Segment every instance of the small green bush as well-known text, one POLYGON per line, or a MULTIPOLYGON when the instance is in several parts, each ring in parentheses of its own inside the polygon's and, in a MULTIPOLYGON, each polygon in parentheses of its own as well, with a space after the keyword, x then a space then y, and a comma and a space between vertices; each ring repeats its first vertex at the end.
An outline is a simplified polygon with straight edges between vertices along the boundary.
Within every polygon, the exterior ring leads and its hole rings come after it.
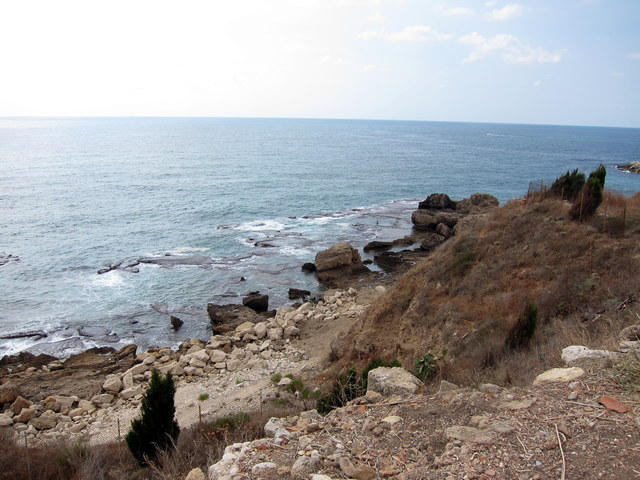
POLYGON ((415 376, 424 382, 435 376, 439 370, 438 363, 446 354, 446 349, 441 354, 437 355, 432 353, 427 353, 418 359, 416 361, 414 371, 415 376))
POLYGON ((198 399, 201 403, 209 398, 209 394, 207 393, 201 393, 198 397, 198 399))
POLYGON ((157 370, 153 370, 149 386, 142 399, 141 406, 141 417, 133 420, 131 424, 131 429, 125 438, 127 444, 133 455, 141 466, 146 466, 151 462, 155 461, 160 453, 175 447, 180 431, 178 424, 174 417, 175 413, 174 397, 176 389, 171 373, 162 378, 157 370))

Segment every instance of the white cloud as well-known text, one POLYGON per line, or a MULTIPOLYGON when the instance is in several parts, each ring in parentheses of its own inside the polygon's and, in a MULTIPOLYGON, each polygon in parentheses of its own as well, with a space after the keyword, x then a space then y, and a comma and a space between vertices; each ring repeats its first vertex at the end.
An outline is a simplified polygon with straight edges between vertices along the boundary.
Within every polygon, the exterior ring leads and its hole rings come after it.
POLYGON ((474 11, 472 9, 464 7, 455 7, 445 11, 445 14, 455 16, 457 16, 474 15, 474 11))
POLYGON ((387 72, 388 70, 387 66, 381 65, 377 65, 371 64, 363 67, 363 71, 366 73, 383 72, 387 72))
POLYGON ((537 80, 539 81, 535 81, 532 86, 536 88, 540 87, 542 85, 542 81, 541 81, 537 80))
POLYGON ((486 15, 488 19, 496 21, 500 21, 509 19, 517 17, 522 15, 524 11, 523 5, 519 4, 509 4, 501 8, 493 10, 486 15))
POLYGON ((386 21, 387 19, 381 13, 377 12, 369 16, 365 19, 366 22, 373 23, 381 23, 386 21))
POLYGON ((463 60, 468 63, 481 60, 490 55, 495 53, 500 55, 505 63, 514 64, 532 64, 557 63, 561 61, 563 52, 558 50, 552 52, 539 47, 535 47, 525 44, 516 37, 506 34, 497 35, 491 38, 484 37, 476 32, 460 37, 459 42, 463 44, 472 46, 472 51, 469 56, 463 60))
POLYGON ((640 52, 633 52, 635 53, 630 53, 625 56, 628 58, 634 60, 640 60, 640 52))
POLYGON ((329 7, 371 7, 386 4, 403 4, 405 0, 289 0, 289 5, 300 7, 316 8, 329 7))
POLYGON ((417 25, 413 26, 408 26, 398 32, 390 32, 385 28, 375 31, 369 31, 359 34, 358 37, 365 40, 369 40, 379 38, 394 42, 422 42, 443 41, 453 38, 454 35, 441 33, 429 26, 423 25, 417 25))

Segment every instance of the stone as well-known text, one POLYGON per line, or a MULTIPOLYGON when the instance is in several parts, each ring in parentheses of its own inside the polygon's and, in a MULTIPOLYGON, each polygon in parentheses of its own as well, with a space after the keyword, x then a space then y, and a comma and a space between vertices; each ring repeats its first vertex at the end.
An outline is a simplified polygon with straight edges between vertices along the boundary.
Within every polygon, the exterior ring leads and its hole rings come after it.
POLYGON ((399 367, 388 368, 384 367, 379 367, 368 372, 368 385, 367 392, 374 391, 386 396, 412 394, 416 393, 423 385, 421 381, 413 375, 405 370, 399 367))
POLYGON ((0 413, 0 427, 4 427, 13 425, 14 424, 14 420, 8 415, 6 413, 2 413, 1 415, 0 413))
POLYGON ((444 392, 458 390, 460 387, 453 383, 449 382, 445 380, 441 380, 440 386, 439 388, 439 392, 444 392))
POLYGON ((183 325, 184 321, 179 318, 175 316, 170 316, 170 322, 174 330, 174 331, 178 331, 183 325))
POLYGON ((373 480, 377 478, 376 471, 371 467, 367 465, 362 465, 354 466, 350 459, 345 456, 343 456, 338 459, 338 463, 340 467, 344 474, 351 478, 358 480, 373 480))
POLYGON ((585 373, 584 369, 577 367, 570 367, 568 368, 556 368, 545 371, 536 377, 533 383, 534 386, 549 383, 560 383, 572 381, 582 377, 585 373))
POLYGON ((448 439, 479 444, 492 444, 496 441, 496 437, 494 433, 467 426, 452 426, 445 429, 445 434, 448 439))
POLYGON ((497 395, 495 394, 500 394, 502 390, 502 388, 496 385, 488 383, 484 383, 479 386, 478 390, 483 393, 497 395))
POLYGON ((458 213, 452 212, 435 211, 420 209, 413 212, 411 218, 414 229, 418 231, 431 232, 436 233, 438 225, 443 224, 451 228, 455 226, 459 220, 460 216, 458 213))
POLYGON ((245 297, 242 302, 244 306, 250 308, 256 312, 259 313, 268 311, 269 296, 265 294, 261 294, 257 292, 254 292, 245 297))
POLYGON ((31 408, 23 408, 21 412, 16 416, 12 419, 16 423, 23 423, 25 424, 29 422, 29 421, 37 416, 37 413, 35 409, 31 408))
POLYGON ((203 364, 202 366, 206 365, 207 362, 210 361, 210 352, 203 348, 195 352, 190 355, 191 359, 191 360, 195 359, 199 361, 203 364))
POLYGON ((297 458, 293 465, 291 469, 291 478, 296 480, 300 480, 307 479, 311 473, 316 471, 320 464, 320 456, 317 451, 313 451, 310 456, 303 455, 297 458))
POLYGON ((625 413, 629 411, 629 408, 625 404, 614 398, 609 396, 603 396, 597 401, 608 409, 620 413, 625 413))
POLYGON ((272 470, 277 470, 278 467, 276 463, 270 462, 262 462, 257 464, 252 467, 252 473, 255 474, 259 474, 262 472, 266 472, 272 470))
POLYGON ((429 252, 435 249, 445 241, 445 237, 437 232, 432 232, 425 233, 421 243, 420 248, 423 251, 429 252))
POLYGON ((293 326, 289 326, 284 329, 284 338, 287 339, 294 337, 296 337, 300 334, 300 330, 297 327, 293 326))
POLYGON ((571 366, 584 360, 603 359, 608 359, 612 357, 612 352, 605 350, 594 350, 587 348, 589 347, 573 345, 563 349, 561 357, 565 364, 571 366))
POLYGON ((503 403, 498 406, 502 408, 515 411, 520 410, 528 409, 536 402, 536 398, 528 398, 520 400, 514 400, 503 403))
POLYGON ((238 359, 230 359, 226 361, 226 366, 227 370, 231 372, 234 371, 238 370, 241 366, 242 365, 242 361, 238 359))
POLYGON ((78 403, 78 408, 82 408, 89 413, 95 410, 95 406, 92 401, 84 400, 86 399, 80 399, 78 403))
POLYGON ((206 477, 203 471, 199 468, 193 468, 187 475, 184 480, 206 480, 206 477))
POLYGON ((86 413, 88 412, 83 408, 82 408, 79 407, 69 411, 69 417, 73 419, 75 419, 78 417, 80 417, 86 413))
POLYGON ((358 251, 346 242, 341 242, 326 250, 319 252, 315 258, 316 276, 320 282, 328 282, 362 273, 369 272, 368 267, 364 266, 358 251))
POLYGON ((32 404, 33 403, 26 399, 19 395, 18 395, 11 405, 10 410, 15 414, 19 414, 23 409, 28 408, 32 405, 32 404))
POLYGON ((121 392, 120 393, 120 397, 124 399, 129 399, 142 394, 144 390, 142 386, 141 385, 137 385, 126 389, 121 392))
POLYGON ((125 373, 130 373, 135 376, 136 375, 142 374, 149 370, 149 365, 143 362, 136 365, 135 365, 126 371, 125 373))
POLYGON ((132 387, 134 386, 134 382, 133 375, 130 373, 132 372, 128 372, 123 375, 122 380, 123 389, 127 389, 132 387))
POLYGON ((271 417, 264 427, 264 432, 267 437, 276 439, 281 438, 290 438, 290 432, 286 428, 285 419, 281 418, 271 417))
POLYGON ((491 195, 482 193, 473 193, 470 197, 457 202, 456 207, 456 211, 463 214, 476 214, 489 212, 499 206, 499 200, 495 197, 491 195))
POLYGON ((393 425, 402 421, 402 418, 396 415, 391 415, 393 416, 388 416, 382 419, 381 421, 390 425, 393 425))
POLYGON ((382 295, 386 294, 387 290, 384 286, 379 285, 377 286, 376 286, 374 290, 378 295, 382 295))
POLYGON ((32 426, 38 430, 45 430, 55 428, 58 422, 58 417, 53 411, 47 410, 40 415, 40 417, 33 418, 27 423, 32 426))
POLYGON ((100 394, 92 397, 91 400, 92 403, 97 406, 106 405, 110 404, 113 401, 114 397, 112 394, 100 394))
POLYGON ((292 300, 298 299, 302 299, 306 297, 311 295, 311 292, 308 290, 294 288, 290 288, 288 292, 288 298, 292 300))
POLYGON ((117 393, 122 389, 123 385, 121 379, 116 376, 108 377, 103 384, 102 387, 106 392, 117 393))
POLYGON ((259 322, 254 325, 254 332, 258 339, 262 339, 266 337, 267 335, 267 324, 264 322, 259 322))
POLYGON ((278 328, 271 328, 267 330, 267 335, 269 339, 274 341, 282 339, 284 332, 282 328, 280 327, 276 327, 278 328))
POLYGON ((211 350, 209 353, 209 358, 212 363, 219 363, 224 362, 227 356, 227 355, 224 351, 220 350, 211 350))
POLYGON ((424 201, 419 202, 418 207, 419 209, 438 210, 452 210, 456 208, 456 202, 452 200, 447 194, 441 193, 430 194, 424 201))

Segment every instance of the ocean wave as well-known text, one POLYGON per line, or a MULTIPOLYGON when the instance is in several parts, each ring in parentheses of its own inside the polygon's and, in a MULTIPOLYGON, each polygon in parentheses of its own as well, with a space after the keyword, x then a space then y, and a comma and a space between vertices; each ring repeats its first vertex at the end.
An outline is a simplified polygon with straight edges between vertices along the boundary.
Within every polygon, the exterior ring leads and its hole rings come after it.
POLYGON ((255 220, 253 221, 245 222, 231 228, 234 230, 243 231, 279 231, 287 229, 292 227, 292 225, 288 225, 280 221, 276 220, 255 220))
POLYGON ((93 276, 89 285, 97 287, 118 287, 125 286, 127 283, 125 278, 122 273, 116 270, 111 271, 100 275, 93 276))

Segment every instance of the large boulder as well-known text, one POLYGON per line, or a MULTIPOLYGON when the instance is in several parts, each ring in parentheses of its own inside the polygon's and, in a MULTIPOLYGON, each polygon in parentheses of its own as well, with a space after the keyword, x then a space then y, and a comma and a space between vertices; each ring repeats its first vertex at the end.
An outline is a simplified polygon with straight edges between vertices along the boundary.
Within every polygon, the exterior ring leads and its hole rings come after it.
POLYGON ((460 217, 459 213, 451 212, 434 211, 432 210, 418 209, 413 212, 411 219, 415 229, 419 231, 437 232, 438 225, 442 224, 452 229, 457 224, 460 217))
POLYGON ((470 197, 457 202, 456 209, 459 213, 465 214, 474 214, 485 213, 499 207, 499 202, 497 198, 491 195, 482 193, 474 193, 470 197))
POLYGON ((423 384, 419 379, 407 371, 399 367, 388 368, 386 367, 380 367, 370 371, 368 375, 367 392, 373 391, 381 394, 384 396, 397 395, 414 394, 420 389, 423 384))
POLYGON ((349 243, 341 242, 324 251, 319 252, 315 258, 316 274, 319 281, 324 282, 330 282, 338 279, 363 273, 369 272, 369 269, 363 265, 360 255, 356 249, 352 247, 349 243))
POLYGON ((214 334, 222 334, 233 331, 240 325, 246 322, 256 323, 264 321, 264 317, 255 312, 254 310, 246 306, 233 304, 223 305, 208 304, 207 310, 211 323, 214 334))
POLYGON ((269 300, 269 296, 265 294, 261 294, 258 292, 253 292, 246 296, 243 300, 243 305, 250 308, 256 312, 266 312, 268 309, 269 300))
POLYGON ((436 210, 452 210, 456 209, 456 202, 452 200, 447 194, 442 193, 430 194, 424 201, 419 203, 418 207, 419 209, 436 210))

